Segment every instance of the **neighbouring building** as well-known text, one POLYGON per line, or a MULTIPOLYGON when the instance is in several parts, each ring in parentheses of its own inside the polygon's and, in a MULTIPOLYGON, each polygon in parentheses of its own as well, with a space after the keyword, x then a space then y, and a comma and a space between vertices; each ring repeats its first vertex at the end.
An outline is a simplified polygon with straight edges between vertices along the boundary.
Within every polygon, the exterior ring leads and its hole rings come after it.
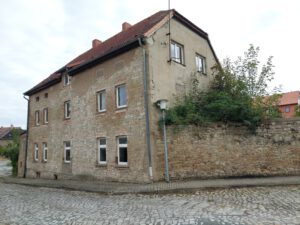
POLYGON ((286 118, 290 118, 295 116, 297 107, 300 103, 300 92, 298 91, 295 91, 291 92, 283 93, 279 101, 279 109, 282 114, 282 117, 286 118))
POLYGON ((29 117, 27 159, 27 177, 35 177, 59 179, 79 177, 91 177, 104 180, 126 181, 133 182, 148 182, 152 180, 159 180, 163 178, 163 173, 160 168, 161 163, 156 160, 160 159, 157 141, 161 134, 158 124, 161 113, 156 104, 159 99, 167 99, 171 105, 175 100, 175 96, 186 92, 192 75, 197 77, 204 91, 213 77, 211 67, 218 63, 217 58, 206 32, 205 32, 175 10, 159 11, 159 12, 133 25, 123 22, 121 32, 103 42, 96 39, 92 41, 92 48, 80 55, 52 74, 40 83, 24 93, 29 99, 29 117))
POLYGON ((9 127, 0 127, 0 146, 4 147, 8 145, 8 144, 13 142, 13 130, 16 129, 20 131, 20 132, 22 131, 20 127, 15 127, 12 125, 9 127))

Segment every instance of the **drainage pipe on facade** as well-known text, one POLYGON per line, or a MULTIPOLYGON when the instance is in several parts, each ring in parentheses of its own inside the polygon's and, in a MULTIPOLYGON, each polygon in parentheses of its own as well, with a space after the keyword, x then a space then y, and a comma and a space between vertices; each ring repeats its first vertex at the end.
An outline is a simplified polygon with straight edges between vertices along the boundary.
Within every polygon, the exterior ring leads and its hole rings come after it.
POLYGON ((143 74, 144 94, 144 103, 146 122, 146 141, 147 145, 148 161, 148 170, 149 176, 152 181, 153 178, 152 157, 151 149, 150 132, 150 128, 149 109, 148 88, 148 78, 147 80, 148 67, 147 54, 142 42, 142 39, 140 38, 138 39, 140 47, 142 48, 143 54, 143 74))
POLYGON ((27 100, 27 126, 26 137, 25 152, 24 169, 23 178, 26 178, 27 170, 27 163, 28 147, 29 131, 29 124, 30 108, 30 103, 29 98, 26 98, 23 94, 23 98, 27 100))

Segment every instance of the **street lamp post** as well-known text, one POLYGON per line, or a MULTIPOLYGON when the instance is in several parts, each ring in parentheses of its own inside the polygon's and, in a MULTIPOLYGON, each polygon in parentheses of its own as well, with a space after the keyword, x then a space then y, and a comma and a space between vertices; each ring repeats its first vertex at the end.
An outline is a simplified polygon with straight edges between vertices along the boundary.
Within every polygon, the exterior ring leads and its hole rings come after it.
POLYGON ((164 152, 165 170, 165 181, 168 182, 170 181, 169 176, 169 172, 168 155, 168 151, 167 140, 166 133, 165 116, 165 112, 167 105, 167 100, 163 99, 162 99, 157 102, 158 106, 159 105, 161 112, 162 110, 163 127, 163 134, 164 148, 164 152))

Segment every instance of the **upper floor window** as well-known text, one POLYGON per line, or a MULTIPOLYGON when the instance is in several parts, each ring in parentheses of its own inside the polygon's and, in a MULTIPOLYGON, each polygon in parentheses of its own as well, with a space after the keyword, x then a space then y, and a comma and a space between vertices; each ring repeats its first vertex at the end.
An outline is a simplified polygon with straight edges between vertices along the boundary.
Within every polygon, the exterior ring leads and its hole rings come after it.
POLYGON ((70 163, 71 161, 71 145, 70 141, 65 141, 64 144, 64 162, 66 163, 70 163))
POLYGON ((68 74, 64 74, 63 78, 64 82, 64 86, 66 86, 70 84, 70 76, 68 74))
POLYGON ((198 54, 196 54, 196 64, 197 72, 202 72, 200 73, 206 74, 206 61, 205 57, 202 56, 198 54))
POLYGON ((69 119, 71 116, 71 102, 70 101, 66 101, 64 104, 64 115, 65 119, 69 119))
POLYGON ((38 109, 36 112, 35 110, 35 125, 39 125, 40 122, 39 111, 38 109))
POLYGON ((184 62, 183 45, 177 43, 173 41, 171 43, 171 60, 172 60, 179 63, 183 64, 184 62))
POLYGON ((36 142, 34 145, 34 160, 37 161, 38 161, 38 145, 36 142))
POLYGON ((121 136, 117 138, 118 152, 118 163, 119 165, 123 165, 127 166, 128 165, 128 161, 127 144, 127 136, 121 136))
POLYGON ((47 143, 43 143, 43 161, 46 162, 47 162, 48 156, 48 150, 47 143))
POLYGON ((98 112, 102 112, 106 110, 106 93, 104 89, 103 91, 97 92, 97 108, 98 112))
POLYGON ((117 100, 117 108, 119 108, 126 107, 127 105, 127 91, 126 86, 124 83, 123 85, 117 86, 116 90, 117 100))
POLYGON ((48 124, 48 108, 44 108, 43 110, 43 114, 44 124, 48 124))
POLYGON ((100 138, 99 141, 98 159, 98 163, 101 164, 106 164, 106 138, 100 138))
POLYGON ((36 102, 40 101, 39 100, 39 96, 36 97, 36 102))

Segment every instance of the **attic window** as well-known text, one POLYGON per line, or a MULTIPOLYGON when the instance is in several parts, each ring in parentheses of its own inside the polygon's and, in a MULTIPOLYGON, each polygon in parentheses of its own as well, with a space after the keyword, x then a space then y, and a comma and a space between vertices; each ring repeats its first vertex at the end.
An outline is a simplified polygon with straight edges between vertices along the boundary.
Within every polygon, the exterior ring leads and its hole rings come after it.
POLYGON ((64 86, 66 86, 70 84, 70 76, 68 74, 64 74, 63 78, 64 82, 64 86))
POLYGON ((40 101, 39 100, 39 96, 36 97, 36 102, 40 101))
POLYGON ((48 93, 45 93, 44 96, 46 98, 48 98, 48 93))

